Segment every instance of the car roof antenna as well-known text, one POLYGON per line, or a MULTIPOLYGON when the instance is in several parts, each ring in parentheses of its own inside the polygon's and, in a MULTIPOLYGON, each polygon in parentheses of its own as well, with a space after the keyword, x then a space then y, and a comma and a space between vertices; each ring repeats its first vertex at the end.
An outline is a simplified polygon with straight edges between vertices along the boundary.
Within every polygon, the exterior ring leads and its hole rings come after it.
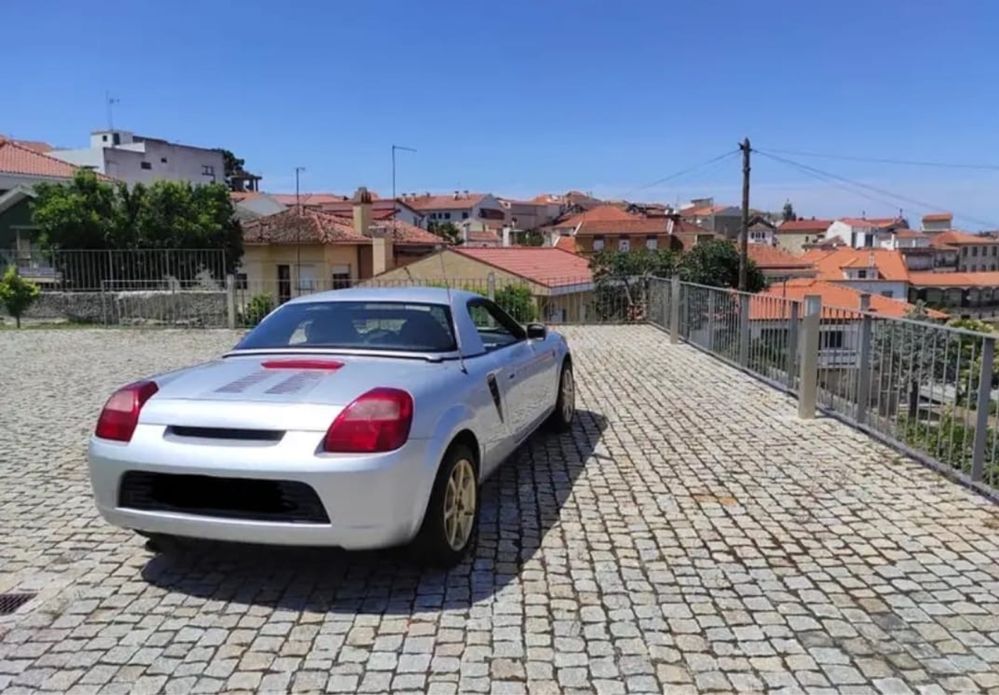
POLYGON ((442 248, 438 253, 438 257, 440 262, 442 273, 442 277, 444 281, 447 294, 448 304, 448 308, 450 316, 457 349, 460 368, 463 373, 467 374, 468 372, 464 362, 463 353, 458 327, 454 317, 454 309, 452 299, 451 290, 443 257, 445 250, 442 248))

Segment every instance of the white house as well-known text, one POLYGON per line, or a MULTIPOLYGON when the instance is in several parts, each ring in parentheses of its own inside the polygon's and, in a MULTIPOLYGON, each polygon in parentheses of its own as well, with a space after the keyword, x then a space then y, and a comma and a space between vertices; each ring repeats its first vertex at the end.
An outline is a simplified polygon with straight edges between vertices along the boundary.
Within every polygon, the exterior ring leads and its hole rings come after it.
POLYGON ((456 191, 449 195, 411 194, 401 196, 401 201, 422 215, 426 223, 442 223, 451 222, 457 224, 463 220, 474 219, 487 219, 505 221, 507 212, 498 199, 491 194, 456 191))
POLYGON ((839 238, 846 244, 854 248, 874 248, 882 245, 882 241, 895 230, 908 228, 907 222, 901 218, 843 218, 832 221, 825 234, 825 239, 839 238))
POLYGON ((55 149, 47 154, 75 166, 88 168, 129 184, 142 183, 146 184, 159 180, 187 181, 193 184, 224 182, 224 158, 219 150, 177 144, 160 139, 141 136, 122 130, 102 130, 91 133, 89 148, 78 149, 55 149))

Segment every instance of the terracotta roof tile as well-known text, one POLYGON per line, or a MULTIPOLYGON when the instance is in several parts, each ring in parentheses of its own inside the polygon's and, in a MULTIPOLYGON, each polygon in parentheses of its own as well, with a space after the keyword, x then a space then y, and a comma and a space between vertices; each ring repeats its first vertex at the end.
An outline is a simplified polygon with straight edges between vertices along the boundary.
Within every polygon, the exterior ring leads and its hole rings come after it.
POLYGON ((466 209, 474 206, 479 203, 487 196, 483 193, 470 193, 466 196, 462 192, 457 199, 453 194, 445 195, 430 195, 406 197, 401 200, 417 211, 466 209))
POLYGON ((836 221, 842 222, 852 227, 861 227, 886 228, 900 225, 904 225, 904 220, 900 218, 840 218, 836 221))
POLYGON ((586 211, 572 216, 563 221, 553 225, 560 228, 567 227, 576 227, 584 224, 588 226, 594 223, 621 222, 646 219, 639 216, 631 214, 615 205, 599 205, 586 211))
POLYGON ((942 212, 940 213, 930 213, 923 215, 922 220, 924 222, 950 222, 953 218, 953 214, 949 212, 942 212))
POLYGON ((546 247, 467 248, 463 247, 453 247, 451 251, 479 261, 544 286, 554 287, 593 282, 588 260, 580 256, 558 248, 546 247))
POLYGON ((901 253, 897 250, 881 249, 857 249, 850 247, 843 247, 832 250, 816 249, 808 251, 800 257, 817 268, 819 279, 829 281, 845 280, 842 270, 845 267, 869 267, 873 264, 880 276, 874 280, 895 281, 907 281, 908 271, 901 253))
POLYGON ((346 243, 350 244, 369 243, 369 238, 357 233, 352 225, 335 216, 310 210, 303 210, 300 215, 294 208, 253 220, 243 225, 243 236, 245 244, 329 244, 346 243))
POLYGON ((833 220, 825 219, 798 219, 800 220, 786 221, 780 224, 777 229, 777 233, 824 233, 828 228, 832 224, 833 220))
MULTIPOLYGON (((0 138, 0 173, 17 175, 29 177, 60 178, 67 179, 72 178, 78 168, 63 161, 34 150, 7 139, 0 138)), ((99 178, 106 178, 99 174, 99 178)))
MULTIPOLYGON (((848 309, 859 310, 861 292, 845 285, 828 282, 818 279, 798 278, 782 283, 771 285, 767 292, 756 295, 751 298, 750 315, 751 320, 775 320, 789 317, 789 308, 785 302, 774 301, 774 297, 803 302, 805 295, 818 295, 822 297, 823 317, 842 319, 842 313, 836 309, 848 309)), ((902 318, 915 306, 902 300, 893 299, 870 293, 870 310, 874 313, 887 317, 902 318)), ((933 310, 926 310, 931 318, 940 319, 947 318, 947 314, 933 310)))
POLYGON ((931 245, 937 247, 971 245, 992 245, 999 244, 999 239, 965 232, 957 230, 948 230, 932 234, 931 245))
POLYGON ((805 269, 813 267, 811 263, 807 262, 801 257, 792 254, 782 248, 770 246, 763 244, 748 244, 748 257, 761 269, 805 269))
POLYGON ((555 239, 554 248, 555 248, 573 253, 578 253, 578 247, 575 238, 571 236, 559 236, 555 239))
POLYGON ((941 288, 956 287, 999 287, 999 272, 910 272, 909 276, 911 284, 917 287, 937 287, 941 288))

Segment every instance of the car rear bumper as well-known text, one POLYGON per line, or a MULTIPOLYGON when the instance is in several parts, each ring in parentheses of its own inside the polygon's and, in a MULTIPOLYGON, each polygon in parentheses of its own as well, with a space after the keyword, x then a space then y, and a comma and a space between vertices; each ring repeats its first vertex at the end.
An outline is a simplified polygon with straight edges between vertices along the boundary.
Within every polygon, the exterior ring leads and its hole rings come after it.
POLYGON ((255 447, 169 442, 163 436, 163 428, 141 425, 131 443, 123 444, 92 438, 88 452, 90 475, 98 509, 107 521, 120 527, 146 532, 215 540, 284 545, 338 546, 349 549, 380 548, 407 542, 418 532, 437 466, 425 440, 411 440, 398 451, 364 456, 316 454, 317 433, 288 433, 279 446, 255 447), (213 489, 242 490, 239 481, 265 481, 272 486, 298 482, 313 490, 325 513, 320 520, 303 516, 284 518, 281 513, 258 514, 255 504, 229 494, 218 510, 202 496, 197 505, 184 506, 183 485, 196 486, 200 476, 210 477, 213 489), (182 486, 172 485, 173 495, 165 505, 154 494, 137 502, 135 496, 122 496, 124 474, 135 471, 163 481, 184 481, 182 486), (241 509, 235 519, 233 508, 241 509))

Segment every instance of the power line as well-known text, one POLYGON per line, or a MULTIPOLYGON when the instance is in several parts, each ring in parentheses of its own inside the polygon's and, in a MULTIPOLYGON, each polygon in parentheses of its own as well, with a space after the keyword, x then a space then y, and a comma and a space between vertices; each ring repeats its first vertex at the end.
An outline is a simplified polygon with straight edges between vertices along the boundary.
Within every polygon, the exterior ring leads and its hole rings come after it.
POLYGON ((626 199, 633 194, 652 187, 675 179, 721 161, 738 153, 739 149, 729 151, 705 161, 656 180, 633 189, 622 195, 621 198, 626 199))
POLYGON ((845 155, 827 154, 796 150, 771 149, 770 152, 779 154, 839 160, 873 163, 913 166, 980 170, 999 171, 999 164, 989 164, 957 163, 932 161, 861 157, 845 155))
MULTIPOLYGON (((945 207, 905 196, 874 186, 860 182, 782 157, 767 151, 755 149, 759 154, 794 167, 827 177, 860 188, 865 189, 884 196, 929 210, 941 210, 945 207)), ((956 216, 986 227, 995 228, 999 226, 992 222, 954 211, 956 216)))

